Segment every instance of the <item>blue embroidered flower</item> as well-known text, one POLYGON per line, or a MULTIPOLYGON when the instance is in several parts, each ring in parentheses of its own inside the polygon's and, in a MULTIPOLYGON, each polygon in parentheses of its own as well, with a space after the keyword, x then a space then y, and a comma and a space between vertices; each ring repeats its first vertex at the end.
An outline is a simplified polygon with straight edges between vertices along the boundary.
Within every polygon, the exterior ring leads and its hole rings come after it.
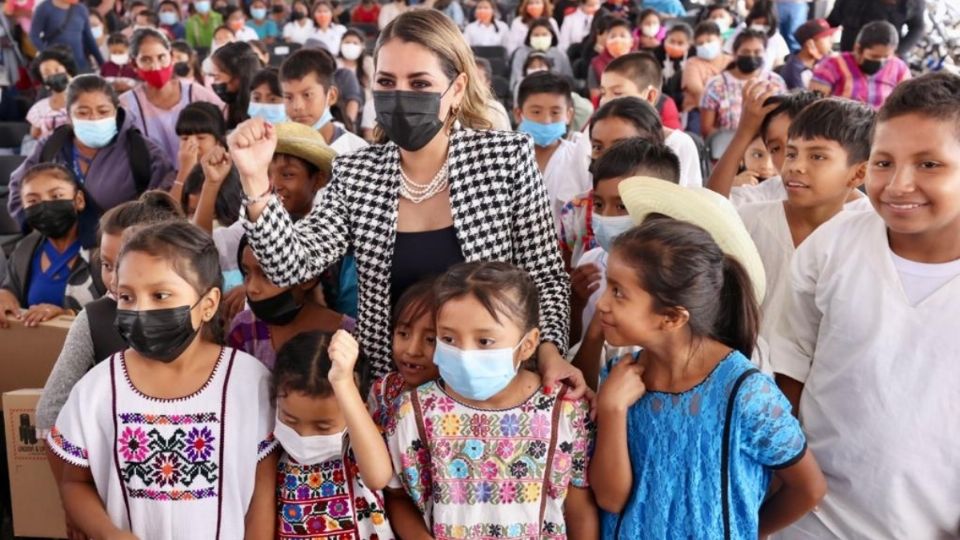
POLYGON ((489 502, 493 494, 493 484, 488 482, 483 482, 477 486, 476 496, 479 503, 485 503, 489 502))
POLYGON ((481 440, 475 439, 470 439, 464 445, 463 452, 472 460, 479 460, 483 456, 485 444, 481 440))
POLYGON ((451 477, 457 479, 462 479, 467 477, 469 473, 469 468, 467 464, 463 459, 457 458, 452 461, 448 466, 448 472, 451 477))
POLYGON ((303 516, 302 509, 299 505, 293 504, 287 504, 283 506, 282 513, 283 519, 288 522, 292 523, 296 523, 300 522, 303 516))
POLYGON ((298 484, 298 479, 296 475, 290 474, 286 475, 285 484, 286 489, 291 490, 295 490, 298 484))
POLYGON ((414 467, 408 467, 404 470, 404 474, 409 484, 414 485, 418 483, 420 477, 419 470, 414 467))
POLYGON ((520 430, 520 424, 519 415, 511 413, 503 416, 500 422, 501 435, 504 437, 514 437, 518 435, 520 430))
POLYGON ((330 481, 326 481, 320 485, 320 489, 322 497, 329 497, 334 495, 336 488, 334 484, 330 481))
POLYGON ((509 525, 507 529, 507 533, 509 537, 519 537, 522 533, 522 529, 521 525, 517 523, 514 523, 509 525))

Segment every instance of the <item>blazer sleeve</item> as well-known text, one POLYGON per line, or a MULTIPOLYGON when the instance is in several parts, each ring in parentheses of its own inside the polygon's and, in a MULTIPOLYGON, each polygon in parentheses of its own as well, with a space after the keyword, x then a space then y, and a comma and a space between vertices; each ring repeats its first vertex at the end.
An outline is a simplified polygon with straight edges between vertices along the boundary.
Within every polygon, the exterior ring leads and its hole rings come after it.
POLYGON ((323 189, 321 197, 307 216, 295 223, 276 197, 272 198, 256 222, 250 222, 246 215, 246 208, 242 209, 241 215, 249 242, 268 278, 278 286, 285 287, 303 283, 317 277, 331 265, 345 254, 351 243, 348 209, 342 176, 341 160, 335 160, 331 182, 323 189))
POLYGON ((513 263, 527 271, 537 286, 540 298, 542 340, 554 343, 562 354, 566 354, 570 318, 569 295, 570 288, 569 279, 562 262, 546 190, 535 160, 532 140, 528 137, 525 144, 517 145, 516 156, 508 162, 517 164, 517 169, 508 171, 511 175, 516 174, 515 196, 513 208, 513 226, 511 234, 513 248, 513 263))

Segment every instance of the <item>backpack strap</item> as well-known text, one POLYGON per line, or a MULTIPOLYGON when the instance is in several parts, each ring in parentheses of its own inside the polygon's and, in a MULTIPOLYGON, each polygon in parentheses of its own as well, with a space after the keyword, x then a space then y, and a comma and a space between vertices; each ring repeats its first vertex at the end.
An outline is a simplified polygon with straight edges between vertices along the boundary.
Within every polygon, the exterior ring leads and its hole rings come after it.
POLYGON ((64 124, 54 130, 44 143, 41 149, 40 158, 40 163, 45 163, 55 161, 55 158, 60 154, 67 143, 73 140, 74 136, 72 126, 68 124, 64 124))
POLYGON ((721 449, 721 496, 724 536, 725 540, 731 540, 730 509, 729 493, 730 485, 730 472, 729 464, 731 443, 732 419, 738 393, 740 388, 746 379, 760 371, 755 368, 750 368, 742 373, 736 380, 731 389, 727 404, 723 432, 723 445, 721 449))
POLYGON ((144 193, 149 187, 152 178, 151 163, 151 156, 144 136, 135 128, 130 128, 127 133, 126 138, 128 156, 131 169, 138 196, 144 193))

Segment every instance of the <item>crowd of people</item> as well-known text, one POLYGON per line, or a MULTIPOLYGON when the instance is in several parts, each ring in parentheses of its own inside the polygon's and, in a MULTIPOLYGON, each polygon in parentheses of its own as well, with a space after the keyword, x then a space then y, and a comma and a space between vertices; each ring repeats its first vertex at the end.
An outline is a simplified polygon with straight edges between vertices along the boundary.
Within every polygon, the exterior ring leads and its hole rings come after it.
POLYGON ((756 0, 703 6, 675 0, 427 0, 363 1, 207 0, 19 0, 5 4, 5 29, 25 66, 2 96, 37 95, 22 118, 30 124, 21 166, 10 176, 8 210, 24 235, 0 263, 0 335, 15 322, 31 328, 63 315, 75 317, 36 410, 64 507, 70 540, 218 538, 829 538, 960 538, 960 456, 951 419, 960 413, 960 346, 954 336, 960 294, 960 77, 943 72, 914 76, 904 60, 922 31, 923 9, 912 0, 837 0, 827 18, 812 17, 804 0, 756 0))

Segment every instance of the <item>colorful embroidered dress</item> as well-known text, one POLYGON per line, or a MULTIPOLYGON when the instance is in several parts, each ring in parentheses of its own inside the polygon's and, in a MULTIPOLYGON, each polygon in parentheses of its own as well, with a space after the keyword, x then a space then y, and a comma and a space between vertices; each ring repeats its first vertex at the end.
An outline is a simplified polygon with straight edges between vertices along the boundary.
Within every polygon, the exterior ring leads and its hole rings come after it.
POLYGON ((356 460, 347 437, 345 454, 324 462, 313 465, 302 466, 284 452, 278 464, 277 488, 279 512, 277 538, 281 540, 392 540, 394 536, 386 517, 381 494, 367 488, 360 477, 356 460))
MULTIPOLYGON (((246 309, 235 316, 228 330, 226 339, 227 345, 238 349, 252 355, 263 363, 271 371, 275 367, 277 353, 272 340, 272 335, 268 324, 256 317, 250 309, 246 309)), ((343 316, 340 328, 352 333, 356 327, 356 321, 348 316, 343 316)))
POLYGON ((52 450, 68 464, 90 469, 99 495, 114 525, 131 531, 142 540, 217 539, 231 540, 243 538, 246 513, 254 490, 257 463, 277 448, 272 434, 275 415, 269 396, 269 372, 253 356, 225 347, 207 383, 192 395, 170 400, 149 397, 139 392, 127 376, 123 351, 94 367, 74 388, 47 440, 52 450))
POLYGON ((368 409, 375 423, 380 429, 381 433, 385 433, 390 418, 394 416, 395 407, 398 399, 404 391, 405 380, 399 372, 393 371, 373 381, 367 401, 368 409))
POLYGON ((395 470, 401 474, 391 482, 391 487, 403 487, 420 509, 437 539, 552 539, 567 538, 563 507, 568 486, 588 488, 586 472, 593 439, 593 425, 588 421, 589 405, 585 400, 572 401, 559 399, 560 389, 546 395, 541 388, 519 406, 504 410, 479 410, 458 402, 445 393, 439 381, 433 381, 403 395, 397 404, 397 414, 388 431, 388 441, 395 470))

